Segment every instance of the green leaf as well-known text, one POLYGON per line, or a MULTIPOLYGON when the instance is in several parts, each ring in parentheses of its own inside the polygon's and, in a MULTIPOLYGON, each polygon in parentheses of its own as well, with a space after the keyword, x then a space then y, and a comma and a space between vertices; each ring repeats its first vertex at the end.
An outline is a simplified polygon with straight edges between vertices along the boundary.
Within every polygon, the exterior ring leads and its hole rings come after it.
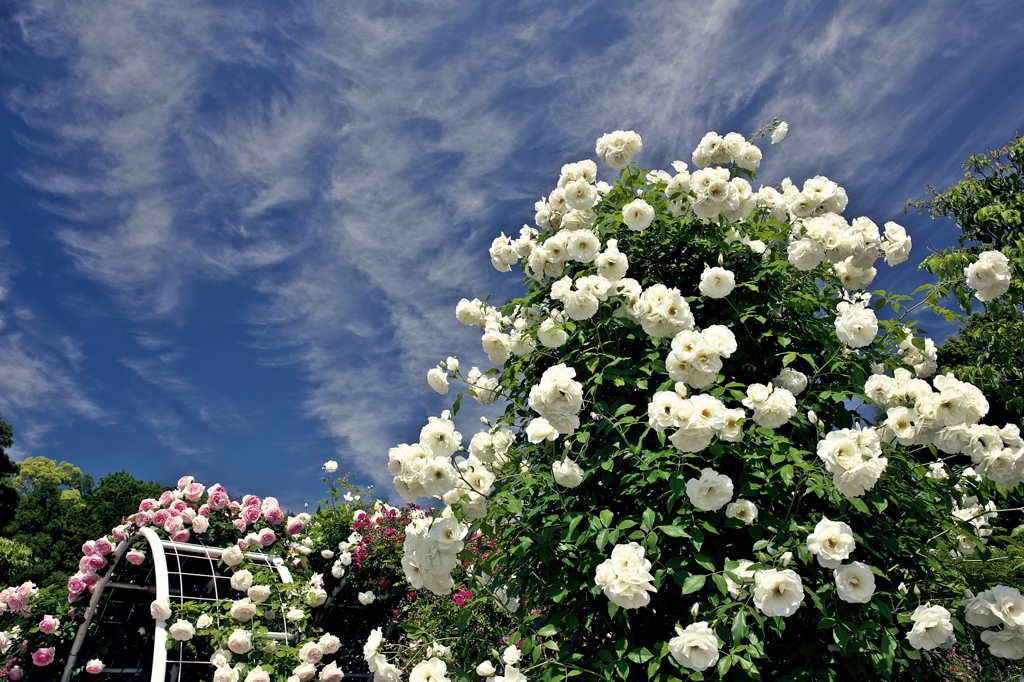
POLYGON ((658 530, 665 535, 671 537, 689 537, 687 532, 683 527, 673 525, 665 526, 658 526, 658 530))
POLYGON ((739 644, 747 634, 748 630, 746 622, 746 615, 745 611, 741 609, 732 620, 731 632, 733 644, 735 646, 739 644))
POLYGON ((559 630, 557 626, 549 623, 538 630, 536 634, 541 637, 550 637, 554 635, 558 634, 559 630))
POLYGON ((617 417, 621 416, 631 411, 635 406, 631 404, 623 404, 615 411, 614 416, 617 417))
POLYGON ((727 583, 725 579, 722 575, 718 573, 712 574, 712 578, 716 586, 723 596, 728 595, 728 587, 727 583))
POLYGON ((700 590, 704 585, 706 581, 706 576, 702 575, 689 575, 684 581, 682 587, 682 594, 689 594, 700 590))
POLYGON ((650 509, 645 509, 642 515, 641 529, 645 531, 650 531, 654 527, 655 517, 655 512, 650 509))
POLYGON ((605 528, 610 527, 614 517, 613 512, 607 509, 600 511, 599 516, 601 523, 605 528))

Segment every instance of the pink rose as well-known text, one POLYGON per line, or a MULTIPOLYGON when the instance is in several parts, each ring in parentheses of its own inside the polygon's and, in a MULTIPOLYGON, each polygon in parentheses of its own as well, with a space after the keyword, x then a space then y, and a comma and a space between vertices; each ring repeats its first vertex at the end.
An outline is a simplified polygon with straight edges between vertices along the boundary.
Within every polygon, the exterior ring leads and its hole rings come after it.
POLYGON ((77 611, 73 608, 72 608, 68 610, 67 614, 67 618, 71 619, 75 618, 76 612, 77 611))
POLYGON ((208 493, 211 494, 218 491, 227 493, 227 491, 225 487, 218 483, 216 483, 208 489, 208 493))
POLYGON ((239 539, 237 542, 237 547, 238 545, 239 549, 244 550, 248 548, 249 544, 247 540, 243 539, 239 539))
POLYGON ((190 538, 190 531, 183 529, 175 532, 172 536, 172 541, 180 543, 187 543, 190 538))
POLYGON ((150 498, 148 498, 141 501, 138 508, 139 512, 147 512, 151 511, 159 506, 157 500, 150 498))
POLYGON ((276 540, 276 535, 273 530, 264 527, 259 534, 259 542, 264 547, 270 547, 276 540))
POLYGON ((245 495, 242 500, 242 505, 246 507, 254 506, 258 508, 261 507, 262 502, 260 497, 255 495, 245 495))
POLYGON ((75 602, 79 596, 80 593, 69 593, 68 598, 68 602, 71 603, 75 602))
POLYGON ((45 634, 51 634, 59 627, 59 621, 50 615, 45 615, 43 619, 40 622, 38 627, 41 632, 45 634))
POLYGON ((209 508, 215 511, 219 511, 228 505, 230 501, 226 493, 220 489, 211 493, 208 499, 209 508))
POLYGON ((92 541, 88 541, 82 545, 82 551, 83 555, 89 556, 95 554, 95 543, 92 541))
POLYGON ((184 490, 184 497, 188 500, 197 503, 204 493, 205 491, 205 486, 198 483, 190 483, 184 490))
POLYGON ((160 505, 165 507, 169 505, 173 499, 171 491, 164 491, 160 496, 158 501, 160 505))
POLYGON ((256 523, 259 519, 261 515, 260 506, 247 506, 243 509, 242 518, 245 521, 246 525, 251 525, 256 523))
POLYGON ((35 665, 40 667, 48 665, 53 662, 55 655, 55 649, 52 647, 48 648, 41 648, 32 654, 32 660, 35 665))
POLYGON ((156 526, 163 527, 171 516, 167 510, 162 509, 155 512, 152 517, 152 523, 156 526))
POLYGON ((229 509, 238 510, 242 508, 242 505, 236 501, 230 501, 227 505, 229 509))
POLYGON ((120 542, 124 542, 127 538, 126 529, 124 525, 118 526, 112 529, 111 534, 120 542))
POLYGON ((98 659, 93 659, 88 662, 85 667, 85 671, 89 674, 94 674, 92 675, 100 674, 105 668, 105 664, 98 659))
POLYGON ((198 514, 202 516, 207 516, 211 510, 210 504, 204 504, 199 507, 198 514))
POLYGON ((135 515, 134 519, 134 523, 139 527, 143 527, 149 524, 151 520, 151 516, 147 512, 141 511, 135 515))
POLYGON ((133 565, 137 566, 142 564, 144 561, 146 556, 144 552, 137 550, 130 550, 126 555, 127 561, 133 565))
POLYGON ((26 599, 34 593, 35 589, 35 584, 29 581, 27 581, 19 586, 17 590, 20 596, 26 599))
POLYGON ((67 585, 69 593, 76 595, 85 590, 86 586, 85 582, 78 575, 69 577, 67 585))
POLYGON ((177 488, 180 490, 184 490, 188 486, 194 482, 194 477, 190 476, 182 476, 177 483, 177 488))
POLYGON ((86 573, 81 576, 82 581, 89 587, 94 586, 99 580, 99 576, 95 573, 89 572, 91 573, 86 573))
POLYGON ((8 672, 8 679, 14 682, 22 679, 23 675, 23 669, 19 666, 13 666, 8 672))
POLYGON ((94 544, 94 550, 97 555, 104 556, 113 552, 113 546, 107 537, 103 537, 96 540, 94 544))
POLYGON ((179 513, 190 507, 185 501, 181 500, 176 500, 171 506, 170 508, 179 513))
POLYGON ((103 568, 107 565, 107 561, 105 558, 98 556, 94 555, 90 557, 88 557, 92 571, 97 571, 103 568))
POLYGON ((187 508, 181 512, 181 518, 185 520, 186 523, 192 523, 197 514, 195 510, 191 508, 187 508))
POLYGON ((287 529, 287 533, 294 536, 299 534, 303 531, 304 527, 303 523, 300 519, 296 518, 292 518, 288 520, 287 529))
POLYGON ((25 605, 22 597, 18 593, 14 593, 9 596, 7 602, 8 608, 13 612, 23 610, 25 605))
POLYGON ((91 560, 94 558, 91 556, 83 556, 79 561, 78 568, 80 572, 85 573, 92 571, 92 567, 91 560))
POLYGON ((240 531, 244 533, 247 527, 246 522, 242 519, 236 519, 232 524, 240 531))
POLYGON ((269 509, 265 512, 264 517, 269 524, 274 525, 278 525, 284 521, 284 512, 278 505, 269 509))

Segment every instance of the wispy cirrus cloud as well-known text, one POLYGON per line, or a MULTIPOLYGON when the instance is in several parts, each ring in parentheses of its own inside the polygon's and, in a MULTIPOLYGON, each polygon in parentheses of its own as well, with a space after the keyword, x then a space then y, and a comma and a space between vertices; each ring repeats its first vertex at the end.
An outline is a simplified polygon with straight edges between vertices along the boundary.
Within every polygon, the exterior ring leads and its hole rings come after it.
MULTIPOLYGON (((551 189, 561 163, 593 155, 593 139, 610 129, 633 128, 645 135, 644 164, 684 159, 707 128, 750 130, 777 114, 790 121, 794 133, 765 161, 765 179, 826 174, 849 186, 870 188, 863 209, 893 211, 927 183, 955 177, 958 161, 992 132, 1003 138, 1019 120, 1024 91, 1007 87, 1003 106, 980 112, 969 96, 1000 56, 1020 52, 1023 31, 990 29, 1022 26, 1020 12, 1002 3, 891 6, 887 3, 840 3, 833 6, 727 2, 669 8, 655 3, 622 10, 600 3, 406 3, 367 6, 310 0, 282 9, 255 4, 62 2, 36 0, 16 18, 24 46, 61 63, 64 73, 8 89, 5 101, 39 134, 25 139, 38 161, 21 171, 22 182, 52 197, 52 209, 69 222, 57 235, 81 273, 112 290, 130 321, 183 317, 182 308, 205 305, 187 294, 197 285, 241 287, 250 293, 244 315, 255 362, 296 366, 308 381, 301 408, 334 438, 347 462, 383 483, 386 447, 415 437, 426 414, 444 403, 425 388, 425 369, 455 351, 467 362, 485 363, 477 334, 454 323, 452 307, 462 296, 515 293, 517 281, 490 272, 485 249, 497 232, 513 233, 531 217, 533 200, 551 189)), ((143 335, 144 357, 122 355, 125 366, 201 411, 208 405, 188 375, 178 341, 143 335)), ((163 434, 177 427, 155 418, 146 423, 163 434)))

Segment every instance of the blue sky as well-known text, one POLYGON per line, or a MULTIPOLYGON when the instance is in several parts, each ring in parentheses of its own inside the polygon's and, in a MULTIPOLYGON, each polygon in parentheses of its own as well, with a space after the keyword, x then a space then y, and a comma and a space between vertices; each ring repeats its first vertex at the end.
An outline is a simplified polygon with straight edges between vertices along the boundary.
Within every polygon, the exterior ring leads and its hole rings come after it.
MULTIPOLYGON (((513 294, 519 280, 494 272, 485 253, 492 238, 532 220, 533 202, 550 191, 562 163, 594 157, 594 140, 606 131, 633 128, 645 138, 639 163, 660 169, 689 155, 706 130, 750 132, 777 115, 792 126, 785 144, 767 148, 760 179, 767 183, 824 174, 845 186, 852 200, 846 214, 904 223, 916 243, 912 261, 956 238, 951 226, 901 212, 907 199, 956 181, 963 158, 1024 131, 1024 6, 1019 3, 605 2, 198 2, 194 0, 23 0, 5 4, 0 31, 0 411, 15 427, 15 456, 44 455, 73 462, 96 476, 125 467, 137 476, 170 482, 185 472, 240 492, 276 495, 293 507, 318 500, 320 464, 331 458, 388 493, 387 448, 415 438, 426 419, 449 404, 425 385, 425 371, 450 353, 486 368, 478 333, 455 322, 454 305, 461 297, 513 294)), ((913 267, 902 267, 903 281, 886 272, 878 284, 900 289, 914 285, 913 267)), ((468 438, 477 428, 478 410, 466 409, 456 423, 468 438)))

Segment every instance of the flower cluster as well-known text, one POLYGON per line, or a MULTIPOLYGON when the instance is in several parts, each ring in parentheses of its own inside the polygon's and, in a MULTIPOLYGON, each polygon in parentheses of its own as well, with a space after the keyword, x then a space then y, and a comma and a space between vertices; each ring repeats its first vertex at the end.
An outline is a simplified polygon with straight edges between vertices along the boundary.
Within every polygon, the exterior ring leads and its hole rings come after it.
POLYGON ((652 566, 650 560, 645 558, 645 550, 636 542, 616 545, 612 550, 611 557, 597 567, 595 579, 597 586, 602 588, 606 597, 618 606, 627 609, 633 609, 647 606, 650 601, 650 592, 658 592, 653 584, 654 577, 650 572, 652 566))
POLYGON ((461 523, 451 514, 451 508, 447 507, 439 518, 425 517, 415 519, 406 527, 402 565, 408 583, 415 589, 425 588, 436 594, 449 594, 454 587, 451 573, 458 563, 458 553, 462 551, 469 527, 461 523))
POLYGON ((851 429, 840 429, 829 433, 817 444, 817 454, 833 477, 833 483, 842 494, 851 497, 858 497, 874 487, 888 464, 888 459, 882 456, 881 440, 875 429, 858 427, 851 429))
POLYGON ((8 587, 0 591, 0 616, 8 612, 13 613, 17 613, 26 618, 31 615, 31 606, 39 591, 36 585, 32 581, 27 581, 16 587, 8 587))
POLYGON ((1024 596, 1016 589, 999 585, 960 602, 968 623, 981 628, 1001 627, 997 630, 986 630, 979 635, 994 656, 1016 660, 1024 658, 1024 596))

